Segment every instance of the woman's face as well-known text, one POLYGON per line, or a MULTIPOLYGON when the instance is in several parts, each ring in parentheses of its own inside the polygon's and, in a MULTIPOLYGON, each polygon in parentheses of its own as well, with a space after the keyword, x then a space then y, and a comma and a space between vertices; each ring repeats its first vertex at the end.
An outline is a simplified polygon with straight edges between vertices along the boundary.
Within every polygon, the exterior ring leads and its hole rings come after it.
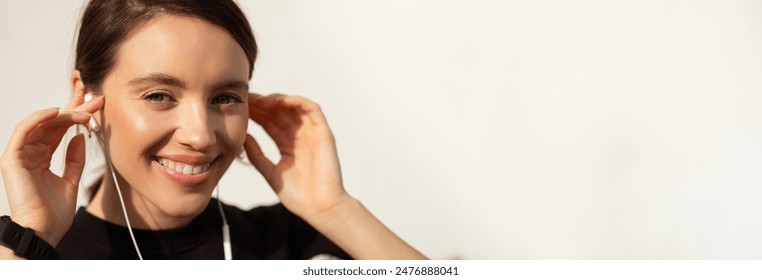
POLYGON ((101 89, 106 98, 100 123, 115 170, 122 180, 122 189, 127 191, 135 206, 142 205, 172 217, 188 217, 196 215, 205 208, 215 186, 242 148, 248 126, 248 60, 242 48, 225 30, 200 19, 178 16, 160 16, 134 31, 120 47, 113 69, 105 78, 101 89))

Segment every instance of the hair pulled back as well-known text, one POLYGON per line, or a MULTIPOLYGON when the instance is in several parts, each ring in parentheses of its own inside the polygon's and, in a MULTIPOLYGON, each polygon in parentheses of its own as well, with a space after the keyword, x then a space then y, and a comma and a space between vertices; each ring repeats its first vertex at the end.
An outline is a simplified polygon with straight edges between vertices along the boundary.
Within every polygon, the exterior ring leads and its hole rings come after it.
POLYGON ((242 48, 247 56, 249 64, 249 80, 252 76, 254 63, 257 53, 257 46, 248 21, 238 5, 232 0, 91 0, 86 7, 81 20, 76 47, 75 69, 79 70, 83 83, 93 90, 99 89, 104 79, 115 64, 115 58, 122 43, 133 31, 150 20, 161 15, 173 15, 188 16, 198 18, 220 27, 227 31, 242 48))

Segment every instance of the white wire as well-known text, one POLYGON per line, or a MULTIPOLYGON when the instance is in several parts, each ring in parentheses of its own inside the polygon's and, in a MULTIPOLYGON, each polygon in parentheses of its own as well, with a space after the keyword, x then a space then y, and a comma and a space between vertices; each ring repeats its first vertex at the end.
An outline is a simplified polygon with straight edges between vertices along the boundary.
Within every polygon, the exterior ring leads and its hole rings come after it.
POLYGON ((110 155, 105 148, 105 141, 102 137, 100 133, 99 134, 96 128, 94 131, 102 147, 103 147, 106 158, 109 165, 110 172, 116 188, 120 202, 122 210, 132 241, 137 253, 140 260, 144 260, 135 238, 128 215, 118 181, 115 175, 113 163, 111 160, 110 155))
POLYGON ((223 224, 222 228, 223 238, 223 248, 225 260, 232 260, 232 251, 230 237, 229 226, 227 222, 220 198, 220 188, 221 187, 217 186, 216 192, 218 208, 221 215, 223 224))

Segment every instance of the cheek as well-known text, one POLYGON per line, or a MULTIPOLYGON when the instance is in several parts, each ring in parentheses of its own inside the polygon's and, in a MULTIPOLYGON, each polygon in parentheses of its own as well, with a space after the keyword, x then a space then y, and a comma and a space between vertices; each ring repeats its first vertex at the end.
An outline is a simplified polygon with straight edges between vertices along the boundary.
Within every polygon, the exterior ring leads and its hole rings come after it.
POLYGON ((248 120, 247 116, 243 116, 236 114, 225 114, 220 118, 216 119, 212 125, 216 127, 217 145, 223 157, 222 163, 226 171, 229 166, 241 153, 245 139, 248 124, 248 120))
POLYGON ((142 110, 128 104, 109 104, 103 115, 104 117, 101 123, 104 123, 108 134, 108 141, 113 144, 112 151, 117 154, 121 151, 136 151, 145 152, 155 143, 162 139, 172 122, 167 121, 167 116, 163 115, 159 112, 148 110, 142 110))
POLYGON ((225 138, 229 139, 230 146, 231 144, 234 150, 240 150, 243 146, 247 134, 248 124, 248 119, 247 115, 243 114, 236 114, 234 115, 229 115, 224 118, 224 132, 226 136, 225 138))

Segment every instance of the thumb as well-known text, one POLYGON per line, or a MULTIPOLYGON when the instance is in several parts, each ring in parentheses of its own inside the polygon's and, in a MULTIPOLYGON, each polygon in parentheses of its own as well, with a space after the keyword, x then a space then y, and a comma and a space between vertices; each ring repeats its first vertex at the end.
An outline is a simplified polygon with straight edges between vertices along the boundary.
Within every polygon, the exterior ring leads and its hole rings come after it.
POLYGON ((273 178, 274 174, 275 166, 264 154, 255 139, 251 135, 247 134, 244 145, 246 151, 247 157, 257 170, 264 176, 265 180, 269 183, 276 193, 279 192, 279 187, 274 184, 276 178, 273 178))
POLYGON ((66 160, 64 170, 62 177, 75 187, 78 187, 79 181, 85 165, 85 151, 84 134, 77 134, 69 143, 66 154, 66 160))

